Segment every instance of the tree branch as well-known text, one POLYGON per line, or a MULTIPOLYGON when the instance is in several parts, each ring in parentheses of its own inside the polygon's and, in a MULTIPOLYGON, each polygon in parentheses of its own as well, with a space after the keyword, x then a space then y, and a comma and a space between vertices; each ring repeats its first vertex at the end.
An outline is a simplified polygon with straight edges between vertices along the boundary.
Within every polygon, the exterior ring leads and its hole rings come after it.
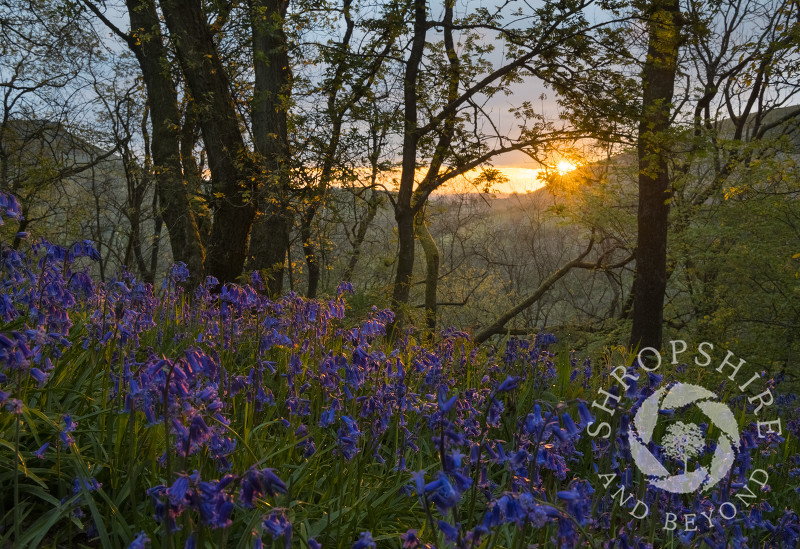
POLYGON ((505 332, 504 327, 506 323, 537 301, 559 280, 564 276, 573 268, 582 263, 583 259, 590 253, 595 243, 593 234, 588 246, 579 256, 565 264, 543 281, 535 291, 521 302, 504 313, 499 317, 490 325, 475 335, 473 339, 479 345, 494 335, 505 332))

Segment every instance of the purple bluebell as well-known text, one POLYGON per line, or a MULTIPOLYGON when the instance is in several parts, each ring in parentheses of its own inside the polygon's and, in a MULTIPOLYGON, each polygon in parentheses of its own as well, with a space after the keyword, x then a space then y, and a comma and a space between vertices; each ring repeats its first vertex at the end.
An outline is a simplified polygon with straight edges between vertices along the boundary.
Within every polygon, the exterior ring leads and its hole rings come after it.
POLYGON ((338 285, 337 290, 337 297, 341 297, 345 293, 353 294, 354 292, 353 286, 351 282, 347 282, 343 281, 338 285))
POLYGON ((580 435, 579 430, 575 423, 572 419, 569 413, 565 412, 561 417, 562 422, 567 433, 570 439, 576 440, 580 435))
POLYGON ((358 540, 353 544, 351 549, 375 549, 376 545, 371 533, 367 531, 361 533, 358 540))
POLYGON ((587 406, 584 401, 578 401, 578 413, 582 427, 586 428, 585 427, 593 423, 594 423, 595 419, 589 410, 587 406))
POLYGON ((291 544, 292 532, 292 526, 286 517, 284 513, 272 512, 262 523, 264 530, 270 534, 274 541, 283 536, 284 540, 285 548, 289 549, 291 544))
POLYGON ((5 402, 5 408, 11 413, 15 415, 21 415, 24 409, 24 404, 21 400, 14 398, 8 398, 5 402))
POLYGON ((189 478, 185 476, 179 476, 171 486, 167 490, 167 496, 172 506, 179 506, 183 504, 186 497, 187 491, 189 488, 189 478))
POLYGON ((438 479, 426 485, 425 490, 426 495, 429 495, 429 500, 435 504, 442 514, 456 506, 460 500, 460 493, 454 488, 445 475, 440 473, 438 479))
POLYGON ((269 468, 259 469, 251 467, 242 478, 239 499, 245 507, 254 507, 254 498, 260 498, 266 495, 274 496, 280 493, 286 493, 287 488, 283 481, 275 474, 274 470, 269 468))
POLYGON ((39 387, 43 387, 46 383, 48 379, 48 375, 37 367, 33 367, 30 371, 31 377, 37 382, 39 387))
POLYGON ((438 394, 438 404, 439 410, 443 413, 448 413, 454 406, 458 400, 458 396, 455 395, 447 399, 447 393, 445 389, 441 389, 438 394))
POLYGON ((456 542, 458 538, 459 532, 458 528, 460 524, 457 524, 454 526, 443 520, 439 520, 437 524, 438 528, 444 535, 447 540, 451 542, 456 542))
POLYGON ((128 547, 128 549, 145 549, 147 545, 150 541, 150 539, 143 530, 135 538, 128 547))
POLYGON ((358 440, 361 435, 361 432, 356 422, 348 416, 341 416, 342 425, 337 432, 337 441, 338 447, 345 459, 350 460, 359 452, 358 440))
POLYGON ((76 495, 84 490, 88 492, 96 491, 101 488, 102 484, 95 479, 90 477, 89 479, 79 477, 73 479, 72 495, 76 495))
POLYGON ((497 388, 497 393, 508 392, 514 390, 518 386, 520 378, 511 376, 508 376, 505 381, 502 382, 497 388))
POLYGON ((47 442, 34 452, 33 453, 34 456, 40 459, 44 459, 46 453, 50 446, 50 442, 47 442))
POLYGON ((421 542, 418 537, 418 530, 414 529, 408 529, 405 533, 401 535, 402 547, 404 549, 421 549, 421 542))

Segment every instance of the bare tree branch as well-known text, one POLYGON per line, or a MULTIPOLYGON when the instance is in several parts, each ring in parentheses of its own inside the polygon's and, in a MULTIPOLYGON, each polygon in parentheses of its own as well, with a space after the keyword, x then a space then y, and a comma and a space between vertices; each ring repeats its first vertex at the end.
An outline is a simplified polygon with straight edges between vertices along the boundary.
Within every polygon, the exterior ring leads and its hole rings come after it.
POLYGON ((565 264, 543 281, 533 293, 518 304, 501 315, 491 324, 475 335, 473 339, 476 343, 480 345, 492 336, 498 334, 505 332, 504 328, 505 324, 540 299, 556 282, 562 278, 575 267, 581 264, 583 260, 591 251, 595 243, 594 236, 592 236, 587 247, 579 256, 565 264))

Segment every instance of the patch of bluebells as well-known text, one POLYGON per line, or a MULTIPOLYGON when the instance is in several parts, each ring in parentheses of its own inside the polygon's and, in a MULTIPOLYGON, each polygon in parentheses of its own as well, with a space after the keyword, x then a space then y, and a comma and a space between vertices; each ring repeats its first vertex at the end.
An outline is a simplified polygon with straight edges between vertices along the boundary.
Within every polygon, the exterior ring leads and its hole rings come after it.
MULTIPOLYGON (((131 417, 168 440, 158 460, 160 483, 147 487, 146 494, 154 525, 127 541, 137 549, 159 534, 157 528, 183 533, 188 545, 195 542, 195 529, 228 530, 242 516, 261 515, 258 529, 246 533, 259 548, 264 534, 288 548, 298 536, 291 522, 304 519, 292 505, 306 495, 293 493, 285 481, 298 465, 333 454, 346 465, 376 468, 386 476, 401 474, 409 480, 404 492, 422 522, 399 536, 403 548, 479 547, 502 529, 540 532, 551 546, 576 547, 588 543, 587 535, 605 547, 649 547, 646 537, 635 536, 636 525, 622 520, 611 494, 616 489, 635 491, 638 479, 627 442, 631 419, 642 402, 665 382, 661 375, 642 376, 624 392, 611 440, 591 439, 584 432, 595 419, 587 402, 522 402, 522 393, 541 393, 551 387, 556 376, 553 335, 539 334, 532 339, 508 338, 501 350, 477 351, 467 333, 447 327, 431 345, 420 345, 409 329, 390 347, 385 338, 394 313, 375 307, 358 324, 346 320, 346 300, 353 286, 344 282, 330 300, 306 300, 293 293, 276 300, 266 297, 262 277, 253 272, 248 284, 221 284, 211 276, 192 292, 192 307, 181 307, 190 274, 182 263, 171 267, 159 292, 126 271, 103 283, 94 283, 83 264, 97 259, 96 249, 86 240, 65 248, 37 240, 29 257, 3 246, 0 318, 15 327, 0 333, 0 405, 12 416, 21 417, 29 397, 47 389, 73 342, 96 355, 107 370, 108 406, 131 417), (246 410, 251 423, 267 419, 271 435, 288 441, 296 463, 285 471, 253 459, 231 428, 246 410), (590 464, 602 463, 618 476, 609 490, 601 487, 590 464), (408 471, 419 455, 425 456, 424 470, 408 471), (467 387, 465 372, 481 372, 467 387)), ((772 462, 777 469, 787 434, 800 437, 796 398, 788 396, 775 399, 787 416, 786 433, 759 439, 752 424, 742 434, 743 444, 729 476, 708 494, 688 499, 647 487, 643 497, 652 510, 671 509, 681 519, 716 507, 744 484, 757 463, 772 462)), ((797 546, 800 528, 796 511, 771 507, 764 501, 726 523, 697 521, 698 530, 677 534, 682 543, 745 547, 757 538, 772 546, 797 546)), ((87 420, 65 413, 54 420, 50 441, 32 437, 24 452, 49 466, 57 455, 81 447, 87 420)), ((570 381, 586 388, 609 377, 594 374, 591 361, 569 356, 570 381)), ((109 489, 112 483, 83 475, 73 482, 77 513, 88 494, 109 489)), ((20 208, 12 196, 0 192, 0 216, 18 220, 20 208)), ((800 458, 791 455, 784 465, 786 478, 800 478, 800 458)), ((372 532, 364 531, 351 543, 358 549, 377 547, 372 532)), ((302 540, 312 549, 321 546, 315 539, 302 540)), ((664 449, 651 442, 651 450, 658 456, 664 449)), ((639 375, 641 365, 635 364, 627 371, 639 375)))

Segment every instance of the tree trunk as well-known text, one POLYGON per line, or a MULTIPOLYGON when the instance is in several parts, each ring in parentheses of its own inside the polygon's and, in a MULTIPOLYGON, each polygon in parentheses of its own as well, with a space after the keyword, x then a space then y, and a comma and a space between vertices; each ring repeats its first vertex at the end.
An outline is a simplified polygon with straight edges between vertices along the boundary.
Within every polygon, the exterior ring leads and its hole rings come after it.
POLYGON ((663 307, 666 287, 666 261, 668 214, 671 189, 667 158, 667 133, 670 123, 670 108, 673 95, 680 41, 681 15, 678 0, 652 0, 648 17, 648 51, 642 74, 643 84, 643 102, 638 134, 639 181, 638 224, 638 238, 636 252, 636 269, 634 289, 633 320, 630 345, 637 348, 652 347, 660 349, 662 341, 663 307))
POLYGON ((204 251, 182 176, 179 136, 180 115, 177 102, 177 94, 168 71, 167 55, 160 30, 160 23, 154 0, 126 0, 133 39, 129 44, 139 63, 147 91, 152 130, 151 153, 154 169, 156 188, 162 208, 161 214, 169 234, 173 260, 186 263, 193 281, 201 281, 204 273, 204 251))
POLYGON ((398 230, 398 243, 399 247, 397 267, 392 298, 392 305, 396 315, 396 320, 402 322, 407 313, 406 309, 409 299, 412 275, 414 266, 415 254, 414 215, 410 208, 403 208, 398 204, 396 209, 395 218, 398 230))
POLYGON ((201 241, 204 247, 208 245, 212 222, 211 213, 206 202, 202 199, 203 189, 203 178, 197 161, 194 156, 194 149, 199 139, 198 128, 198 115, 196 107, 191 98, 186 97, 181 130, 180 149, 182 166, 191 208, 196 222, 201 241))
POLYGON ((291 222, 276 214, 265 214, 265 217, 254 224, 250 242, 250 253, 252 262, 247 265, 260 272, 265 283, 268 295, 274 298, 280 296, 283 292, 284 279, 287 275, 286 268, 289 249, 291 222))
POLYGON ((343 281, 351 282, 354 271, 361 253, 361 247, 366 236, 368 230, 377 213, 380 202, 380 196, 377 192, 373 190, 371 195, 367 202, 367 212, 359 221, 356 232, 351 255, 342 277, 343 281))
POLYGON ((159 212, 158 195, 154 193, 152 204, 154 229, 153 234, 153 241, 151 246, 150 259, 150 268, 148 272, 145 276, 144 281, 153 284, 155 283, 155 277, 158 266, 158 257, 160 249, 161 234, 163 222, 163 220, 159 212))
POLYGON ((320 277, 320 269, 312 237, 313 221, 317 208, 311 205, 304 215, 301 224, 301 237, 304 254, 308 270, 308 284, 306 296, 311 299, 316 298, 317 294, 320 277))
POLYGON ((260 212, 251 238, 251 255, 253 268, 263 271, 270 295, 277 296, 282 292, 285 261, 289 244, 289 233, 292 221, 288 203, 288 186, 290 149, 288 138, 287 112, 288 96, 291 91, 291 74, 288 57, 287 40, 283 28, 288 2, 284 0, 250 0, 250 10, 253 43, 254 85, 251 114, 254 144, 260 169, 261 189, 258 196, 260 212))
POLYGON ((427 8, 425 0, 414 0, 414 33, 410 52, 405 67, 403 86, 404 100, 404 131, 402 149, 402 167, 399 190, 395 206, 395 215, 398 231, 398 261, 392 296, 392 306, 396 315, 392 330, 403 324, 407 315, 406 308, 409 300, 411 279, 413 272, 415 251, 414 232, 414 212, 411 206, 416 171, 419 137, 417 103, 417 82, 421 60, 424 52, 427 26, 427 8))
POLYGON ((178 53, 178 57, 187 87, 200 113, 199 122, 207 154, 212 181, 212 204, 213 220, 206 259, 206 272, 224 282, 234 281, 242 272, 247 252, 248 241, 256 210, 255 206, 259 183, 250 153, 244 143, 230 89, 228 77, 223 66, 204 12, 198 0, 161 0, 162 11, 178 53))
POLYGON ((425 222, 425 210, 423 209, 416 215, 415 224, 417 238, 419 239, 425 255, 426 263, 425 296, 425 309, 426 325, 431 337, 435 334, 436 326, 437 304, 437 290, 439 273, 440 257, 439 250, 425 222))

